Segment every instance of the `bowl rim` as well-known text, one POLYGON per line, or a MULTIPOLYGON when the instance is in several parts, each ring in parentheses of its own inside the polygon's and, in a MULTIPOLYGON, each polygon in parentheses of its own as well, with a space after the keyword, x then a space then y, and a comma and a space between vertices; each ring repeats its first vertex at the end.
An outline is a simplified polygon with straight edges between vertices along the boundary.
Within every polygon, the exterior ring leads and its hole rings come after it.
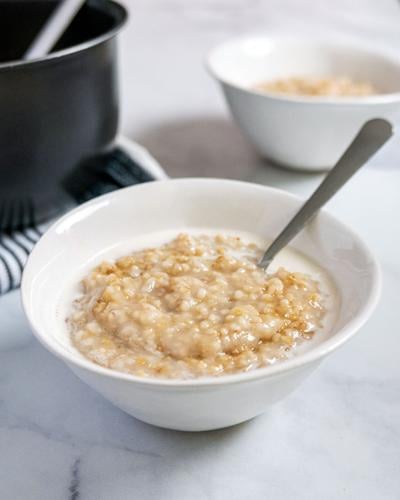
POLYGON ((26 67, 53 62, 66 57, 74 55, 89 49, 109 40, 116 36, 126 23, 129 16, 127 9, 121 4, 114 0, 102 0, 102 2, 92 8, 99 10, 108 15, 114 19, 114 26, 110 29, 95 37, 78 44, 59 50, 55 52, 51 52, 45 56, 27 60, 19 59, 0 63, 0 71, 11 70, 15 68, 26 67))
POLYGON ((343 37, 338 40, 332 37, 321 37, 313 38, 308 36, 302 35, 295 36, 291 35, 274 34, 268 35, 264 33, 252 33, 226 39, 209 50, 204 59, 204 65, 208 73, 216 80, 220 83, 249 95, 258 96, 265 99, 290 104, 319 106, 323 105, 334 106, 342 105, 347 106, 351 105, 358 106, 389 104, 400 101, 400 86, 399 91, 382 94, 375 94, 367 96, 345 96, 341 97, 323 96, 315 96, 280 94, 271 92, 267 92, 247 87, 233 82, 223 76, 215 67, 212 60, 216 53, 221 49, 235 44, 239 44, 261 38, 276 43, 288 42, 295 43, 305 43, 328 48, 336 48, 350 50, 370 56, 378 57, 387 62, 400 69, 400 64, 391 54, 380 49, 377 49, 369 44, 365 44, 343 37))
POLYGON ((35 323, 30 310, 30 290, 35 277, 28 281, 27 275, 32 265, 33 257, 46 242, 48 235, 56 232, 56 228, 70 218, 96 204, 117 199, 121 192, 136 190, 146 190, 172 183, 179 184, 192 183, 213 184, 220 183, 242 186, 267 193, 270 192, 294 201, 300 204, 303 200, 298 196, 281 189, 238 180, 211 178, 180 178, 174 179, 158 180, 124 188, 98 197, 83 204, 66 213, 49 227, 34 248, 28 258, 23 274, 21 284, 21 298, 24 311, 34 335, 45 348, 67 363, 95 374, 138 384, 144 386, 179 388, 216 386, 250 382, 259 379, 278 376, 304 366, 310 363, 319 361, 328 354, 335 350, 347 341, 361 328, 371 315, 377 304, 381 291, 381 273, 377 261, 362 239, 351 229, 341 221, 324 210, 320 210, 324 219, 336 224, 355 240, 370 263, 371 269, 372 285, 368 296, 358 315, 350 319, 346 325, 336 334, 307 351, 275 365, 263 367, 247 372, 223 375, 216 377, 202 377, 191 379, 165 379, 153 377, 141 377, 109 369, 96 364, 65 349, 55 337, 35 323))

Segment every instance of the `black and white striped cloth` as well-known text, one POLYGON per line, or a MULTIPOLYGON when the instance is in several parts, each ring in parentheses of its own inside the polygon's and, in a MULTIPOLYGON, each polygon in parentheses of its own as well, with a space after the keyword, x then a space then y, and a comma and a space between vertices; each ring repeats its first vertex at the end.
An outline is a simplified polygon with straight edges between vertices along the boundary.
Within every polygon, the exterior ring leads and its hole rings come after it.
POLYGON ((6 293, 19 287, 21 280, 22 272, 29 254, 47 226, 45 225, 27 229, 21 232, 16 232, 11 235, 0 235, 0 295, 6 293))

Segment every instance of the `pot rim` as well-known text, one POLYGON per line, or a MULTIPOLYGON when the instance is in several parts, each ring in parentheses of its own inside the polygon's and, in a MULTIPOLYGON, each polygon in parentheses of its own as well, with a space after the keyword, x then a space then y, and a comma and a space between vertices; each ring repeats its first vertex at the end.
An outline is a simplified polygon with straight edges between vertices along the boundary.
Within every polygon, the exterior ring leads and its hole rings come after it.
POLYGON ((21 59, 0 63, 0 71, 21 67, 35 65, 60 59, 73 55, 91 48, 100 44, 112 38, 120 31, 127 21, 128 17, 128 11, 123 5, 113 0, 103 0, 94 8, 96 8, 114 19, 114 26, 109 30, 96 37, 86 41, 49 54, 45 56, 27 61, 21 59))

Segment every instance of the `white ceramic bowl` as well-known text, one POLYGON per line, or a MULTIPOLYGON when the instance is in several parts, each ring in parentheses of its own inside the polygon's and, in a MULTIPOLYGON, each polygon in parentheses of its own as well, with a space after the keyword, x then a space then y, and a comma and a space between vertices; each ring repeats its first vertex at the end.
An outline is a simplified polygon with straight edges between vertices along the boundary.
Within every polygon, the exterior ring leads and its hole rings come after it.
POLYGON ((94 266, 110 252, 123 247, 122 254, 126 251, 127 241, 137 236, 167 230, 181 231, 188 228, 221 229, 250 232, 268 239, 274 237, 301 204, 301 200, 291 194, 271 188, 243 182, 211 179, 183 179, 151 182, 104 195, 77 208, 64 216, 49 229, 33 250, 24 272, 22 284, 23 305, 35 335, 46 348, 65 362, 76 375, 121 409, 143 421, 167 428, 196 431, 214 429, 239 423, 262 413, 271 405, 291 392, 316 368, 323 358, 350 338, 368 318, 375 306, 380 290, 380 280, 377 264, 364 244, 352 231, 324 211, 293 241, 293 247, 299 249, 329 271, 334 278, 342 303, 332 330, 324 341, 316 342, 310 350, 280 364, 247 373, 191 380, 146 379, 105 369, 85 359, 71 344, 66 331, 64 314, 60 314, 60 296, 72 280, 77 282, 89 264, 94 266))
POLYGON ((333 166, 364 122, 377 117, 392 119, 400 114, 400 62, 378 52, 343 42, 321 41, 283 37, 251 36, 232 40, 217 47, 208 56, 207 65, 211 73, 220 83, 233 116, 244 133, 264 157, 271 159, 278 164, 297 169, 314 170, 325 170, 333 166), (263 81, 292 76, 347 76, 355 80, 369 82, 385 93, 373 96, 340 98, 289 96, 261 92, 251 89, 254 85, 263 81))

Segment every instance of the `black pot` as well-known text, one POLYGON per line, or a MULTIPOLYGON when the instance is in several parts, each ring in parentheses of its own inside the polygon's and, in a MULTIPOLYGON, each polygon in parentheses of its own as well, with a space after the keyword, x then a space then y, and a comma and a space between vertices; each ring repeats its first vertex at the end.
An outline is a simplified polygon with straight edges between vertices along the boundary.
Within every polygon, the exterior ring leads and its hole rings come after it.
POLYGON ((107 0, 88 0, 51 54, 44 58, 30 62, 23 62, 20 58, 55 5, 53 1, 18 1, 0 2, 0 199, 20 200, 30 198, 40 216, 49 215, 49 207, 56 208, 63 178, 82 160, 109 147, 115 139, 118 122, 118 98, 116 36, 128 16, 126 10, 117 3, 107 0))

